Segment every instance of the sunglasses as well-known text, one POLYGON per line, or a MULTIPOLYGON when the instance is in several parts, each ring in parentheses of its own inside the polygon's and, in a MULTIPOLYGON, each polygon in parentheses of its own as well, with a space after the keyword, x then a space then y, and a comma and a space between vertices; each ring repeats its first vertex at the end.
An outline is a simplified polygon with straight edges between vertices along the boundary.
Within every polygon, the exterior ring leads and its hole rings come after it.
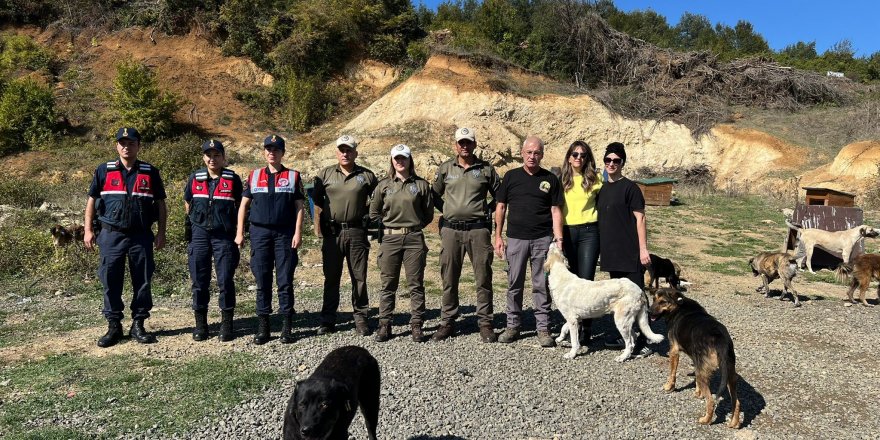
POLYGON ((587 153, 576 152, 572 152, 570 156, 575 159, 579 159, 583 158, 586 159, 587 157, 587 153))
POLYGON ((622 159, 620 158, 611 158, 605 157, 604 159, 604 163, 607 164, 613 163, 614 164, 618 165, 622 163, 622 159))

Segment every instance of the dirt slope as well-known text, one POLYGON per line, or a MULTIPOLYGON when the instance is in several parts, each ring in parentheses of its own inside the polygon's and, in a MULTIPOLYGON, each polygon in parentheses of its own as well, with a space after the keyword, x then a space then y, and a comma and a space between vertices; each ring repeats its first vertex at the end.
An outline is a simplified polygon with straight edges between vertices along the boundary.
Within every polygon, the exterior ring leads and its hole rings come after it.
MULTIPOLYGON (((380 170, 387 168, 386 152, 393 143, 405 142, 414 148, 421 173, 430 177, 438 164, 449 155, 451 134, 457 125, 475 127, 483 157, 503 170, 519 166, 518 155, 521 139, 528 134, 535 134, 543 138, 547 145, 544 165, 559 166, 570 142, 576 139, 586 140, 598 156, 610 141, 620 141, 628 146, 628 162, 634 167, 647 167, 658 170, 709 165, 716 173, 716 187, 746 185, 757 192, 772 188, 778 191, 790 191, 795 182, 791 177, 811 167, 808 149, 787 143, 768 134, 731 125, 719 125, 708 135, 695 139, 686 127, 670 122, 626 119, 612 112, 587 95, 568 96, 550 93, 528 96, 498 90, 494 73, 472 66, 462 59, 451 56, 433 56, 421 71, 387 93, 350 121, 342 130, 362 138, 361 160, 380 170)), ((311 156, 313 168, 334 163, 333 144, 328 143, 317 149, 311 156)), ((522 86, 548 80, 522 72, 508 72, 509 80, 522 86)))
POLYGON ((801 183, 805 186, 820 186, 847 192, 863 193, 868 186, 876 183, 880 161, 880 140, 857 142, 844 146, 835 158, 832 163, 821 166, 804 174, 801 183))

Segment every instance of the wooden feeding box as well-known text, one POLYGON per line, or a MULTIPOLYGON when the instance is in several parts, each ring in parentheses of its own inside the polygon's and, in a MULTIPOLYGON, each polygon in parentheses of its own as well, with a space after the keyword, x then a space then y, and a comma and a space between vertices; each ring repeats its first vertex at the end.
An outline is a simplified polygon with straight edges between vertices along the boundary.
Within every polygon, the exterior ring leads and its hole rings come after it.
POLYGON ((635 182, 639 187, 642 192, 646 205, 661 206, 669 206, 672 198, 673 184, 678 181, 674 179, 657 177, 655 178, 636 180, 635 182))
MULTIPOLYGON (((819 229, 832 232, 846 230, 863 224, 863 210, 856 207, 845 207, 796 204, 790 223, 806 228, 819 229)), ((821 268, 835 268, 844 260, 839 249, 833 250, 825 249, 820 246, 815 246, 811 264, 814 269, 821 268)), ((805 250, 798 243, 796 229, 789 228, 785 244, 785 249, 794 253, 799 259, 805 255, 805 250)), ((862 239, 853 249, 852 257, 864 253, 864 243, 862 239)))
POLYGON ((853 207, 855 206, 855 195, 853 194, 826 188, 814 187, 803 187, 806 192, 805 204, 813 206, 817 205, 828 206, 853 207))

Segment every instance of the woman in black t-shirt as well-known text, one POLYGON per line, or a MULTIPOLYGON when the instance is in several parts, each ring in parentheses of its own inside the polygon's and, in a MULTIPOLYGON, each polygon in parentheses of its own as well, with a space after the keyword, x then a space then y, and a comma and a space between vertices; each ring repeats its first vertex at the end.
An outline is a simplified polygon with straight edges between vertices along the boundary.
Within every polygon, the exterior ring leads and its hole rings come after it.
MULTIPOLYGON (((636 184, 622 175, 622 170, 626 162, 626 152, 623 144, 615 142, 607 146, 603 159, 608 180, 602 186, 597 197, 597 201, 601 262, 601 270, 608 272, 611 278, 627 278, 644 290, 644 267, 651 263, 647 245, 647 234, 644 197, 636 184)), ((651 355, 652 350, 645 345, 645 335, 639 335, 636 342, 635 358, 651 355)), ((623 348, 624 344, 618 334, 607 340, 605 344, 608 348, 615 347, 623 348)))

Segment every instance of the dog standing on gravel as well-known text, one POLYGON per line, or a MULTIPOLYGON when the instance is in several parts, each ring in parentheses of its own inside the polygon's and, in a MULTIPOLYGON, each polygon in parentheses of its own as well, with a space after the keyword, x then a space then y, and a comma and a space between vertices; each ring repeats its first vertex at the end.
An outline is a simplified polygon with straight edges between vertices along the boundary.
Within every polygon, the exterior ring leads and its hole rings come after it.
POLYGON ((283 440, 347 440, 349 427, 359 406, 363 415, 370 440, 375 440, 379 414, 381 377, 378 362, 365 348, 354 346, 344 346, 331 351, 308 378, 298 382, 286 408, 283 427, 283 440))
POLYGON ((779 299, 783 300, 790 291, 796 308, 800 306, 799 297, 797 293, 792 286, 792 281, 797 272, 797 261, 796 257, 788 253, 778 252, 763 252, 748 260, 754 276, 760 276, 763 284, 755 290, 759 292, 763 290, 768 299, 770 294, 769 284, 775 279, 780 278, 784 284, 782 292, 779 299))
MULTIPOLYGON (((853 297, 853 292, 857 286, 860 290, 859 299, 862 305, 867 306, 872 306, 865 300, 865 295, 871 281, 876 280, 880 281, 880 255, 876 254, 864 254, 855 258, 852 264, 843 263, 837 268, 836 273, 838 280, 845 282, 849 281, 850 285, 847 294, 849 302, 855 304, 853 297)), ((880 286, 878 286, 878 302, 880 302, 880 286)))
POLYGON ((733 342, 726 327, 706 312, 704 308, 694 300, 684 297, 680 291, 671 288, 649 289, 655 299, 651 308, 651 320, 666 317, 670 347, 669 353, 670 365, 670 372, 663 389, 668 392, 674 391, 680 352, 684 352, 692 359, 695 371, 695 398, 705 397, 706 401, 705 414, 699 420, 699 424, 710 424, 714 417, 715 400, 709 387, 711 376, 720 369, 721 381, 716 395, 720 395, 726 385, 730 394, 733 410, 728 428, 740 428, 740 402, 737 396, 737 385, 738 377, 735 367, 735 356, 733 342))
POLYGON ((580 347, 578 322, 582 319, 597 318, 613 312, 615 324, 625 343, 624 351, 616 359, 619 363, 629 359, 634 348, 633 324, 638 320, 639 327, 651 343, 663 342, 664 337, 653 332, 649 325, 647 311, 647 299, 642 289, 628 279, 614 279, 598 281, 591 281, 580 278, 569 271, 567 261, 556 244, 552 243, 549 248, 544 268, 549 273, 548 280, 551 297, 566 321, 561 330, 556 342, 562 342, 570 332, 571 350, 565 354, 564 358, 571 359, 575 357, 580 347))
POLYGON ((651 263, 647 268, 645 275, 645 286, 659 288, 659 279, 663 277, 671 287, 680 288, 681 284, 681 267, 676 263, 668 259, 660 257, 654 254, 650 254, 651 263))
POLYGON ((805 255, 799 262, 799 267, 803 267, 805 261, 807 269, 812 273, 816 273, 812 270, 811 261, 815 245, 830 251, 840 251, 844 263, 849 263, 853 249, 857 243, 865 237, 876 238, 880 233, 872 227, 867 225, 862 225, 842 231, 831 232, 819 229, 805 228, 801 228, 789 222, 786 222, 788 226, 798 231, 798 240, 804 245, 805 255))

